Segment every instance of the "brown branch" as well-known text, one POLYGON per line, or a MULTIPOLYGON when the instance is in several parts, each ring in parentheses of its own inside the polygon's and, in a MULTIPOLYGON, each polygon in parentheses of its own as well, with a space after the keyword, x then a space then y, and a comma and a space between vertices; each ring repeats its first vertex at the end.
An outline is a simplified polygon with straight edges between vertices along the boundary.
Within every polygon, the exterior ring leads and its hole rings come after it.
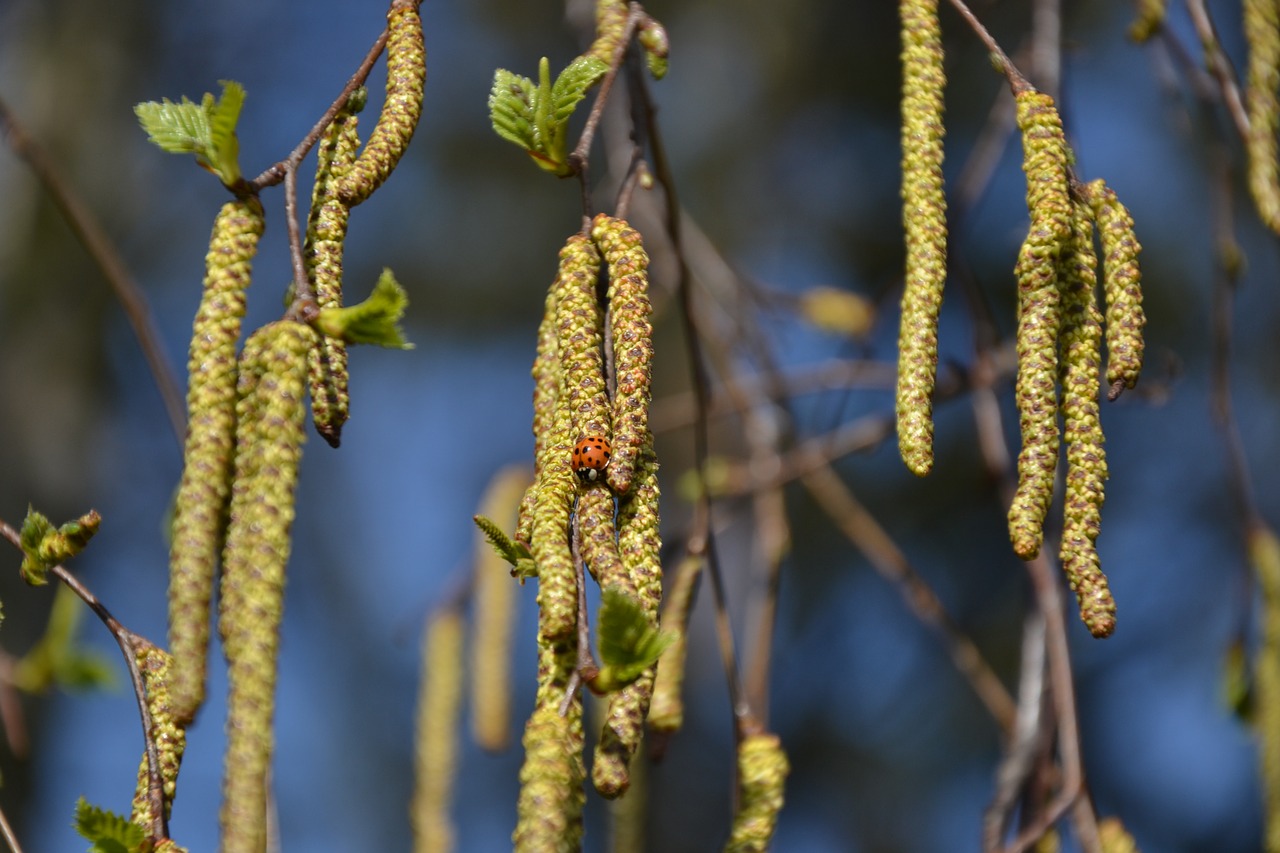
POLYGON ((21 846, 11 826, 8 821, 3 809, 0 809, 0 837, 3 837, 11 853, 23 853, 21 846))
POLYGON ((1203 0, 1187 0, 1186 4, 1204 52, 1205 62, 1217 84, 1224 105, 1241 138, 1248 138, 1250 123, 1242 98, 1234 69, 1222 48, 1214 24, 1203 0))
POLYGON ((285 159, 270 166, 249 183, 249 188, 255 193, 266 187, 276 185, 286 179, 288 171, 297 167, 337 115, 346 105, 353 92, 365 83, 373 67, 385 48, 388 37, 386 27, 376 40, 355 72, 349 79, 340 93, 308 133, 285 159))
POLYGON ((571 550, 577 581, 577 658, 575 668, 571 674, 564 697, 559 707, 559 713, 561 717, 567 716, 573 700, 582 684, 592 682, 599 675, 599 668, 593 656, 590 643, 589 617, 586 599, 586 577, 585 564, 581 554, 581 532, 576 502, 571 537, 571 550))
POLYGON ((1007 79, 1012 90, 1016 93, 1032 87, 1029 82, 963 0, 949 0, 952 5, 987 48, 994 62, 1007 79))
POLYGON ((171 366, 165 357, 160 335, 143 291, 129 271, 123 259, 97 218, 63 178, 61 172, 45 152, 25 130, 10 107, 0 98, 0 125, 14 153, 25 161, 105 279, 125 313, 160 394, 178 444, 183 443, 186 429, 184 394, 171 366))
MULTIPOLYGON (((96 614, 113 636, 120 648, 134 689, 142 725, 148 766, 148 803, 153 815, 153 826, 149 828, 150 837, 157 839, 168 838, 167 819, 165 815, 163 786, 158 748, 153 737, 154 723, 146 701, 146 689, 137 661, 138 646, 149 641, 124 627, 95 595, 68 570, 59 564, 48 569, 50 573, 71 589, 96 614)), ((0 535, 21 551, 22 545, 19 532, 0 518, 0 535)))
POLYGON ((967 680, 1003 731, 1011 731, 1015 721, 1015 703, 1000 680, 971 639, 952 621, 936 594, 914 568, 885 531, 829 466, 805 475, 801 480, 818 505, 856 548, 864 554, 875 569, 898 589, 907 605, 923 624, 935 631, 943 641, 956 667, 967 680))
POLYGON ((617 76, 621 69, 638 25, 646 16, 638 3, 631 3, 622 35, 611 59, 608 70, 602 80, 598 91, 577 144, 567 158, 567 163, 579 177, 583 188, 584 216, 590 217, 588 183, 589 151, 617 76))

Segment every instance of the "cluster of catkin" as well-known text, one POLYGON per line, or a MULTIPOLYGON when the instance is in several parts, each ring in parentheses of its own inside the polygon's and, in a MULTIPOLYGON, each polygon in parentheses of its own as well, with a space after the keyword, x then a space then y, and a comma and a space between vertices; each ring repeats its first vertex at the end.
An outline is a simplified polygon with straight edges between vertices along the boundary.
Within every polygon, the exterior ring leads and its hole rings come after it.
MULTIPOLYGON (((1078 599, 1083 620, 1094 636, 1108 636, 1115 627, 1115 608, 1095 547, 1107 472, 1099 414, 1103 317, 1096 298, 1099 268, 1106 300, 1105 325, 1108 395, 1111 400, 1136 383, 1142 364, 1144 319, 1137 257, 1140 250, 1127 209, 1100 179, 1084 186, 1074 180, 1060 116, 1051 98, 1022 83, 1015 87, 1018 126, 1021 132, 1031 224, 1014 269, 1018 280, 1017 368, 1016 394, 1023 443, 1018 457, 1018 486, 1008 514, 1013 550, 1024 559, 1035 558, 1042 544, 1044 521, 1051 503, 1060 448, 1059 417, 1066 446, 1067 466, 1061 558, 1069 582, 1078 599), (1095 250, 1095 228, 1102 255, 1095 250)), ((927 475, 933 464, 931 400, 936 378, 938 317, 946 271, 946 213, 942 174, 943 55, 935 0, 902 0, 903 64, 903 211, 907 252, 896 403, 900 451, 910 470, 927 475)))
MULTIPOLYGON (((265 224, 262 204, 251 194, 226 203, 215 223, 207 258, 203 297, 194 324, 189 363, 188 420, 183 473, 177 496, 171 550, 169 660, 165 661, 166 710, 180 731, 190 724, 203 701, 212 591, 221 555, 219 627, 228 664, 230 688, 222 818, 222 850, 260 853, 266 844, 267 782, 272 749, 277 648, 297 476, 309 395, 317 430, 336 447, 347 407, 346 351, 343 341, 320 334, 307 323, 288 318, 264 326, 250 336, 236 358, 252 264, 265 224)), ((368 142, 359 152, 354 101, 336 116, 322 140, 308 231, 307 262, 320 308, 338 307, 341 299, 342 251, 350 208, 364 200, 385 181, 411 139, 420 111, 425 73, 422 26, 415 0, 392 3, 389 14, 387 101, 368 142)))
MULTIPOLYGON (((534 389, 535 482, 522 499, 516 537, 531 549, 538 578, 539 683, 535 709, 526 726, 517 826, 513 838, 517 850, 577 850, 580 845, 584 779, 582 706, 576 695, 570 696, 578 655, 579 588, 576 560, 584 564, 603 589, 613 588, 634 598, 656 627, 661 593, 657 467, 648 422, 653 345, 646 256, 639 233, 622 220, 601 214, 591 223, 589 234, 574 234, 560 251, 559 271, 548 293, 533 369, 534 389), (576 477, 570 461, 576 442, 588 436, 605 438, 614 450, 602 476, 590 482, 576 477), (602 261, 607 265, 607 285, 601 290, 599 279, 602 261)), ((629 786, 628 766, 641 738, 655 675, 653 666, 632 683, 609 695, 605 722, 594 757, 592 777, 596 789, 607 798, 621 796, 629 786)))

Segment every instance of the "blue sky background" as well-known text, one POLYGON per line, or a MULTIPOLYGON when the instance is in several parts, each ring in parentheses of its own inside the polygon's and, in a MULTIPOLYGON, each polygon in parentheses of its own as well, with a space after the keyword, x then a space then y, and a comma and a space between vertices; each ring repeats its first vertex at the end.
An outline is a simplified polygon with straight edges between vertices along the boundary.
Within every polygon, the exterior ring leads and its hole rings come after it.
MULTIPOLYGON (((353 416, 337 453, 312 437, 304 460, 282 648, 275 783, 285 850, 408 850, 413 718, 421 622, 466 567, 474 542, 470 517, 491 474, 531 455, 528 367, 558 245, 579 225, 577 187, 543 175, 488 129, 486 99, 495 66, 531 74, 544 53, 558 68, 579 50, 556 2, 425 2, 429 71, 424 121, 396 178, 354 214, 347 252, 347 293, 359 299, 387 265, 410 290, 409 353, 357 349, 352 356, 353 416)), ((1146 853, 1259 850, 1262 820, 1254 739, 1221 700, 1222 658, 1249 610, 1240 521, 1210 405, 1209 316, 1213 256, 1203 125, 1187 124, 1187 97, 1162 87, 1159 57, 1124 40, 1128 4, 1066 3, 1063 110, 1083 178, 1105 177, 1132 209, 1142 243, 1148 318, 1148 389, 1103 409, 1111 472, 1100 549, 1120 607, 1116 636, 1095 642, 1069 613, 1086 770, 1100 815, 1121 814, 1146 853)), ((786 369, 841 356, 893 357, 902 248, 898 202, 897 35, 893 4, 653 2, 672 39, 671 74, 654 88, 684 207, 739 270, 781 294, 831 284, 879 301, 884 310, 865 346, 822 334, 780 311, 761 318, 786 369)), ((106 225, 149 298, 171 363, 183 366, 210 225, 225 193, 206 173, 148 146, 130 111, 137 101, 199 95, 229 77, 246 85, 240 160, 250 175, 288 152, 335 95, 383 26, 381 4, 227 2, 203 5, 12 0, 0 4, 0 94, 47 144, 106 225)), ((1000 752, 999 733, 932 635, 799 490, 787 492, 794 546, 784 564, 770 708, 792 762, 777 851, 975 851, 1000 752)), ((29 501, 58 519, 96 507, 107 522, 76 570, 127 626, 158 641, 165 635, 166 550, 160 528, 182 459, 124 316, 16 158, 0 156, 0 517, 17 524, 29 501)), ((1011 685, 1028 591, 993 488, 980 469, 970 408, 963 398, 939 406, 938 468, 926 481, 907 474, 891 441, 838 468, 1011 685)), ((69 825, 76 797, 127 812, 141 746, 133 699, 123 690, 27 701, 33 760, 4 759, 0 799, 30 851, 81 849, 69 825)), ((687 726, 652 773, 650 850, 707 851, 724 843, 731 809, 729 707, 704 595, 693 617, 687 726)), ((1280 522, 1280 497, 1269 475, 1279 464, 1277 245, 1251 215, 1236 144, 1230 146, 1245 269, 1235 313, 1232 391, 1262 515, 1280 522)), ((987 193, 954 243, 1007 332, 1013 324, 1013 259, 1027 221, 1017 143, 1011 140, 987 193)), ((519 754, 484 755, 464 737, 455 808, 461 851, 503 850, 514 824, 519 754)), ((189 744, 171 830, 192 851, 215 849, 224 684, 218 678, 189 744)), ((1003 84, 953 13, 943 10, 948 56, 948 176, 954 178, 1003 84)), ((267 193, 268 230, 256 268, 248 324, 276 318, 288 272, 281 192, 267 193)), ((892 405, 886 391, 857 390, 804 398, 793 409, 798 440, 892 405)), ((10 571, 0 584, 6 615, 0 645, 20 654, 38 632, 51 591, 22 588, 10 571)), ((660 434, 667 538, 675 538, 689 517, 675 480, 690 460, 688 432, 660 434)), ((535 587, 524 587, 515 657, 517 718, 532 707, 535 587)), ((973 333, 957 286, 943 307, 942 357, 969 362, 973 333)), ((744 559, 726 562, 742 648, 758 590, 744 559)), ((1024 3, 978 7, 1006 48, 1016 51, 1026 27, 1024 3)), ((688 372, 679 346, 659 347, 658 396, 684 389, 688 372)), ((724 551, 740 555, 751 531, 745 506, 726 502, 724 551)), ((1229 52, 1239 62, 1238 3, 1210 3, 1229 52)), ((605 850, 603 806, 589 796, 588 850, 605 850)), ((86 619, 85 642, 115 656, 109 636, 86 619)), ((1000 399, 1010 437, 1017 417, 1007 384, 1000 399)), ((659 317, 659 340, 676 341, 674 312, 659 317)), ((741 451, 729 429, 717 436, 717 452, 741 451)), ((1186 45, 1196 43, 1178 12, 1172 24, 1186 45)), ((367 121, 377 114, 378 69, 367 121)))

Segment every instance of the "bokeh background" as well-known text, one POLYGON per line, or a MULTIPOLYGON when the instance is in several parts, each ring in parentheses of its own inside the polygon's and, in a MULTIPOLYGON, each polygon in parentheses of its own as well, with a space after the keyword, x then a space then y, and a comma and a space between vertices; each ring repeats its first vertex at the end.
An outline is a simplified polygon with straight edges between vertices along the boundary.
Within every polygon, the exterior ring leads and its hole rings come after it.
MULTIPOLYGON (((578 227, 578 188, 546 176, 490 131, 485 103, 495 66, 532 74, 544 53, 559 68, 580 50, 559 2, 425 0, 429 70, 424 120, 397 176, 354 216, 347 251, 348 294, 359 298, 387 265, 409 289, 411 353, 359 349, 352 355, 353 416, 338 452, 312 437, 304 461, 283 640, 275 785, 285 850, 406 850, 420 626, 469 564, 475 539, 470 517, 491 474, 531 455, 528 371, 544 295, 563 238, 578 227)), ((1132 209, 1142 243, 1148 317, 1148 392, 1103 408, 1112 473, 1099 546, 1120 606, 1116 636, 1097 642, 1069 615, 1086 768, 1100 815, 1120 814, 1147 853, 1259 850, 1262 838, 1255 740, 1221 698, 1224 653, 1251 616, 1239 514, 1210 402, 1210 313, 1213 261, 1207 140, 1222 116, 1201 113, 1157 54, 1125 40, 1129 3, 1064 2, 1063 110, 1084 178, 1105 177, 1132 209)), ((652 1, 672 40, 671 74, 653 88, 683 205, 736 268, 779 299, 758 318, 788 370, 839 357, 894 358, 902 256, 898 185, 896 3, 652 1), (794 316, 785 297, 819 284, 858 293, 883 309, 868 337, 858 341, 817 331, 794 316)), ((151 148, 131 115, 135 102, 215 91, 219 79, 239 79, 250 93, 240 122, 241 162, 250 175, 286 154, 333 98, 382 27, 382 3, 0 0, 0 92, 101 219, 148 297, 170 362, 183 366, 209 229, 225 191, 188 161, 151 148)), ((798 490, 787 492, 794 544, 783 565, 770 718, 793 766, 775 847, 780 851, 975 851, 1000 752, 1000 734, 934 637, 798 490)), ((159 398, 119 305, 24 165, 0 146, 0 518, 18 524, 29 502, 59 521, 97 507, 106 523, 75 570, 131 629, 158 640, 165 635, 166 548, 161 530, 181 459, 159 398)), ((908 475, 891 440, 838 466, 1010 685, 1029 595, 1023 569, 1009 550, 996 489, 981 469, 970 407, 963 397, 939 407, 938 467, 926 481, 908 475)), ((31 754, 20 760, 3 750, 1 801, 29 851, 84 849, 69 827, 76 797, 127 812, 141 746, 135 707, 118 664, 118 690, 25 699, 31 754)), ((731 811, 730 711, 705 594, 693 616, 687 723, 651 776, 649 850, 709 851, 724 843, 731 811)), ((1236 213, 1248 267, 1236 300, 1231 389, 1263 516, 1280 522, 1277 242, 1258 225, 1240 188, 1240 151, 1231 143, 1236 213)), ((1013 323, 1013 260, 1027 217, 1015 139, 954 245, 1008 332, 1013 323)), ((455 805, 460 851, 506 850, 514 823, 519 751, 483 755, 465 737, 455 805)), ((223 683, 215 675, 211 701, 191 735, 171 831, 194 852, 216 847, 223 683)), ((974 38, 943 9, 948 55, 948 176, 955 177, 1003 86, 974 38)), ((20 585, 17 552, 1 558, 2 648, 19 655, 38 637, 53 593, 20 585)), ((267 192, 268 231, 255 269, 249 324, 276 318, 288 274, 282 192, 267 192)), ((892 405, 890 391, 856 387, 804 398, 792 408, 798 441, 892 405)), ((748 648, 761 586, 749 573, 744 505, 727 502, 721 515, 739 644, 748 648)), ((689 513, 677 481, 691 459, 689 432, 661 433, 667 537, 678 537, 689 513)), ((671 308, 659 318, 658 397, 687 391, 688 371, 671 308)), ((517 717, 532 707, 534 586, 524 587, 515 659, 517 717)), ((972 328, 956 289, 942 310, 942 357, 963 365, 972 359, 972 328)), ((1031 4, 1003 2, 975 6, 1010 52, 1022 47, 1031 4)), ((1230 56, 1242 60, 1238 2, 1209 2, 1230 56)), ((587 849, 605 850, 603 807, 591 797, 587 849)), ((83 641, 117 659, 108 634, 86 618, 83 641)), ((732 424, 717 432, 715 451, 741 453, 732 424)), ((1197 44, 1179 6, 1170 23, 1183 44, 1197 44)), ((1000 390, 1006 426, 1017 423, 1008 382, 1000 390)))

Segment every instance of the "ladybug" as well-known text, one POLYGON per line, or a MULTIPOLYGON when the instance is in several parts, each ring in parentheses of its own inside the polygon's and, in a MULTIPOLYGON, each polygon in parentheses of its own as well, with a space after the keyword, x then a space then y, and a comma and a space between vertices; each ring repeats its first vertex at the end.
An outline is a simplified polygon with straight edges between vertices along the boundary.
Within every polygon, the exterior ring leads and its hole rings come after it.
POLYGON ((611 457, 611 446, 609 440, 600 435, 589 435, 579 440, 572 452, 572 468, 582 482, 587 484, 597 482, 611 457))

